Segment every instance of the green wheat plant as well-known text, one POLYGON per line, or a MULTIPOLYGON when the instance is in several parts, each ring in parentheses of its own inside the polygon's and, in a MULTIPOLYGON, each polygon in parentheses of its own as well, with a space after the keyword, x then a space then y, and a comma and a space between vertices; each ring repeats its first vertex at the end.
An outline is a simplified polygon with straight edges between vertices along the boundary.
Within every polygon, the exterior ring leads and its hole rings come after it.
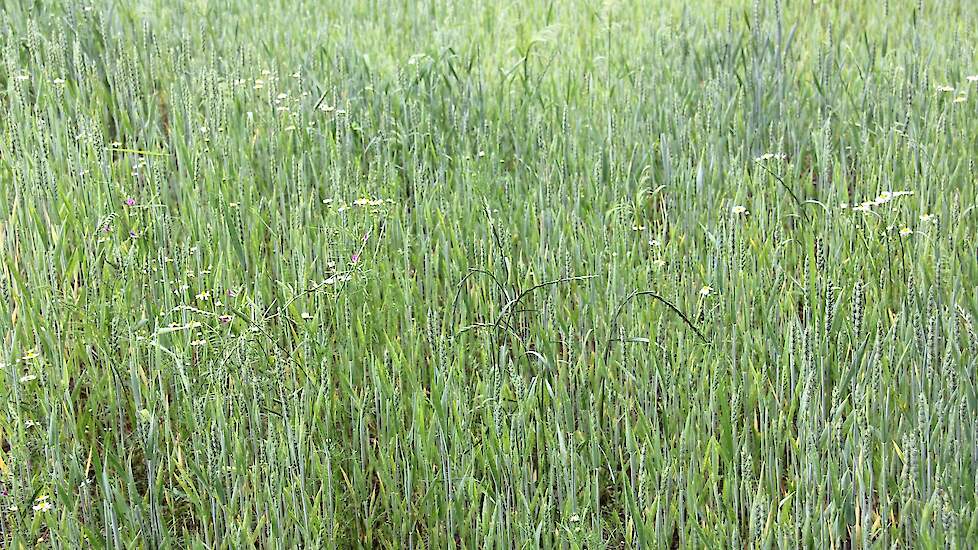
POLYGON ((0 5, 0 548, 971 548, 978 544, 978 209, 978 13, 965 0, 838 2, 472 1, 50 1, 9 0, 0 5))

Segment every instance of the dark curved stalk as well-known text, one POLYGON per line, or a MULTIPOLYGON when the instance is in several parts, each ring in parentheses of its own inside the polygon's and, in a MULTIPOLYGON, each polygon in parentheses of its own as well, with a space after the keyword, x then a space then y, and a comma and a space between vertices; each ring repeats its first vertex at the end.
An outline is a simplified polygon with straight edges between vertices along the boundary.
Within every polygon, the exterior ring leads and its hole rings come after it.
POLYGON ((617 325, 617 321, 626 305, 633 299, 639 296, 650 296, 668 307, 680 317, 696 334, 704 343, 710 342, 688 317, 686 314, 673 304, 654 291, 634 291, 619 304, 612 318, 609 333, 609 337, 604 354, 604 359, 606 362, 610 351, 611 345, 614 340, 614 331, 617 325))
POLYGON ((499 289, 505 299, 509 299, 508 293, 505 287, 501 284, 496 276, 489 271, 477 268, 470 268, 468 273, 459 281, 457 291, 452 304, 452 310, 449 319, 454 319, 457 309, 458 304, 465 282, 471 277, 478 274, 488 276, 495 284, 499 289))
POLYGON ((537 290, 562 283, 590 279, 596 277, 593 275, 588 275, 584 276, 580 276, 566 277, 541 283, 533 286, 521 292, 517 297, 505 304, 501 310, 497 319, 494 323, 497 327, 503 318, 509 313, 511 308, 517 306, 524 297, 537 290))
POLYGON ((755 164, 760 167, 775 178, 784 188, 799 207, 799 211, 807 223, 810 221, 805 211, 805 206, 790 187, 787 184, 782 177, 770 169, 761 162, 755 160, 755 164))

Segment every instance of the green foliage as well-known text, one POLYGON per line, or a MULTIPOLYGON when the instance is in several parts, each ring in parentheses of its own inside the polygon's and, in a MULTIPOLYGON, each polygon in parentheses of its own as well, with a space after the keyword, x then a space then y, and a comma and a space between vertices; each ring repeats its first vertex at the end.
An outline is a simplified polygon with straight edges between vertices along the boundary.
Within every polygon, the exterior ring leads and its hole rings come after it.
POLYGON ((971 547, 978 543, 976 164, 978 145, 978 17, 968 2, 670 2, 652 9, 643 1, 215 2, 10 2, 0 8, 0 547, 296 548, 971 547))

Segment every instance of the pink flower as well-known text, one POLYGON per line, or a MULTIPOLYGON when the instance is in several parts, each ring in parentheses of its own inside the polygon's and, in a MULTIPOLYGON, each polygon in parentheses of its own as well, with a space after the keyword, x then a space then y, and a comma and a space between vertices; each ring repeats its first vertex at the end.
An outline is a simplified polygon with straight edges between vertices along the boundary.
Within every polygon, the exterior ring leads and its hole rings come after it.
POLYGON ((232 318, 230 315, 223 315, 219 316, 219 319, 222 323, 227 324, 231 322, 232 318))
POLYGON ((136 200, 134 198, 130 197, 126 199, 125 198, 124 204, 127 206, 133 206, 136 204, 136 200))
POLYGON ((351 258, 351 264, 356 264, 359 262, 360 254, 358 253, 354 253, 351 258))

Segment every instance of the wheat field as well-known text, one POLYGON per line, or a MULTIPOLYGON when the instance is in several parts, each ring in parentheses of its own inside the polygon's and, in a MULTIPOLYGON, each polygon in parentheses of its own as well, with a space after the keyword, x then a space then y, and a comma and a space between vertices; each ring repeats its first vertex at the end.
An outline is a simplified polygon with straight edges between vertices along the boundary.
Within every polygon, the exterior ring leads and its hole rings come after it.
POLYGON ((965 0, 814 1, 372 0, 339 1, 147 0, 93 2, 6 0, 0 14, 0 548, 969 548, 978 545, 978 265, 976 196, 978 139, 978 12, 965 0))

